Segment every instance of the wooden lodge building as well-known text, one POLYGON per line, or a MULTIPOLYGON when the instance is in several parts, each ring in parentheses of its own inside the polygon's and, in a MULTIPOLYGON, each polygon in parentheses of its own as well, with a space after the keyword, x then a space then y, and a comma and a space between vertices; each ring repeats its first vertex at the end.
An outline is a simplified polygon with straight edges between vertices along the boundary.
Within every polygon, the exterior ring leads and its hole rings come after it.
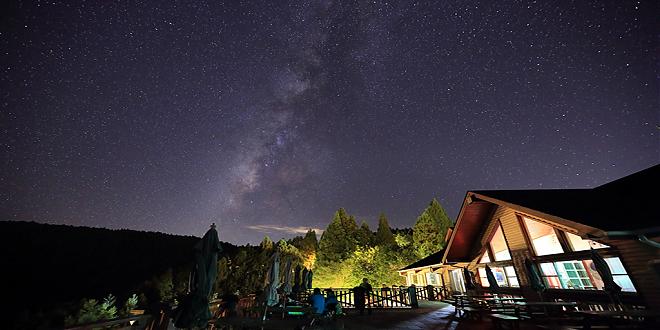
POLYGON ((543 299, 561 299, 607 303, 610 299, 603 289, 603 283, 590 257, 592 247, 606 259, 616 283, 623 288, 619 298, 626 304, 643 305, 652 309, 660 309, 660 203, 657 189, 660 182, 660 164, 648 169, 592 189, 468 191, 446 248, 399 271, 400 275, 406 276, 408 284, 429 285, 434 272, 441 278, 433 280, 452 292, 465 292, 464 266, 473 273, 479 290, 488 291, 485 265, 490 267, 500 287, 500 292, 524 296, 529 299, 540 299, 530 287, 524 262, 527 257, 537 266, 548 289, 543 294, 543 299))

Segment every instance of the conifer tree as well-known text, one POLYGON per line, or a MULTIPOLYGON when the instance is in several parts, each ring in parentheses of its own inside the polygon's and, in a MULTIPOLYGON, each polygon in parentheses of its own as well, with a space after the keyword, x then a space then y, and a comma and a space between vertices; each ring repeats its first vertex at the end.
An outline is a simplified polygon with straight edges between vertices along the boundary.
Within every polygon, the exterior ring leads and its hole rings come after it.
POLYGON ((357 232, 357 245, 360 246, 373 246, 374 242, 374 235, 372 231, 370 230, 369 225, 365 222, 363 221, 360 227, 357 232))
POLYGON ((387 247, 392 246, 396 244, 395 238, 392 232, 385 214, 381 213, 379 217, 379 222, 376 234, 376 244, 383 247, 387 247))
POLYGON ((274 242, 271 240, 269 236, 264 236, 264 238, 260 244, 260 247, 264 250, 272 250, 274 246, 274 242))
POLYGON ((355 238, 357 230, 354 217, 348 216, 343 208, 340 208, 335 214, 332 221, 325 230, 319 242, 319 248, 317 252, 317 259, 319 263, 326 264, 343 260, 355 250, 356 244, 355 238))
POLYGON ((433 199, 427 207, 418 218, 413 229, 413 240, 415 250, 419 258, 423 258, 431 254, 439 251, 444 247, 445 243, 444 239, 448 228, 451 226, 451 222, 447 216, 444 210, 437 200, 433 199))
POLYGON ((314 267, 317 256, 318 244, 317 236, 315 231, 310 229, 305 235, 301 242, 299 249, 301 253, 303 260, 304 266, 308 269, 313 269, 314 267))

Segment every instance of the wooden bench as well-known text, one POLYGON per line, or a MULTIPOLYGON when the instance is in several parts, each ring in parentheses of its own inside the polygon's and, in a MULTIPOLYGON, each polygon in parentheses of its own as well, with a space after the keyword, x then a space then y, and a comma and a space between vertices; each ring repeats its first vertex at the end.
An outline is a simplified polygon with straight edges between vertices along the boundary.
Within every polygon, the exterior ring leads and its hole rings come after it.
POLYGON ((491 314, 490 316, 496 329, 504 329, 503 325, 507 325, 512 329, 519 329, 519 324, 520 318, 512 315, 504 314, 491 314))
POLYGON ((480 320, 482 319, 482 314, 486 311, 482 308, 469 306, 465 306, 460 309, 461 310, 463 315, 462 316, 469 319, 473 319, 480 320))

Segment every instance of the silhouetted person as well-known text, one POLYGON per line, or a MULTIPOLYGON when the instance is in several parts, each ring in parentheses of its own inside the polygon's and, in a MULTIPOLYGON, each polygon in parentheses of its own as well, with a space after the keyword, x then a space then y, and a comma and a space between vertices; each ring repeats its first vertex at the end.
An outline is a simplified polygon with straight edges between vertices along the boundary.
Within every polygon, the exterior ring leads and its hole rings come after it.
POLYGON ((226 312, 226 317, 232 317, 236 315, 236 310, 238 303, 239 299, 238 292, 234 293, 229 293, 225 294, 222 298, 223 302, 224 303, 222 307, 226 312))
POLYGON ((310 303, 312 306, 314 314, 323 314, 325 309, 325 298, 321 293, 320 289, 319 288, 315 288, 312 295, 308 298, 310 303))
POLYGON ((365 303, 365 289, 361 286, 357 286, 353 288, 354 297, 354 301, 356 309, 359 311, 360 315, 364 315, 365 303))
MULTIPOLYGON (((363 278, 363 280, 361 284, 360 285, 364 290, 365 301, 369 303, 370 303, 371 298, 371 294, 373 290, 371 284, 369 283, 367 278, 363 278)), ((369 314, 371 314, 371 308, 369 308, 368 311, 369 314)))
POLYGON ((328 289, 326 293, 328 295, 327 296, 325 300, 325 307, 326 311, 335 312, 336 312, 336 309, 338 302, 334 293, 331 289, 328 289))

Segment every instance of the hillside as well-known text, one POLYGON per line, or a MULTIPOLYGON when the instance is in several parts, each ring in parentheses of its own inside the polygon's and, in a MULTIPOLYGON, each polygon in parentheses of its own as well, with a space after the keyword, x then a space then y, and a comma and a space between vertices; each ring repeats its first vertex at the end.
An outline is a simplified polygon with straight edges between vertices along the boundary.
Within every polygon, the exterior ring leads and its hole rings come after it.
MULTIPOLYGON (((152 232, 121 230, 42 224, 31 222, 9 222, 1 221, 0 226, 0 254, 6 279, 4 283, 3 296, 12 308, 9 315, 32 313, 42 310, 47 311, 53 306, 60 306, 70 302, 75 302, 84 297, 101 297, 111 293, 119 297, 136 291, 143 282, 173 267, 189 267, 192 261, 192 248, 199 238, 190 236, 181 236, 152 232)), ((237 248, 229 243, 223 243, 224 253, 232 253, 237 248)))

